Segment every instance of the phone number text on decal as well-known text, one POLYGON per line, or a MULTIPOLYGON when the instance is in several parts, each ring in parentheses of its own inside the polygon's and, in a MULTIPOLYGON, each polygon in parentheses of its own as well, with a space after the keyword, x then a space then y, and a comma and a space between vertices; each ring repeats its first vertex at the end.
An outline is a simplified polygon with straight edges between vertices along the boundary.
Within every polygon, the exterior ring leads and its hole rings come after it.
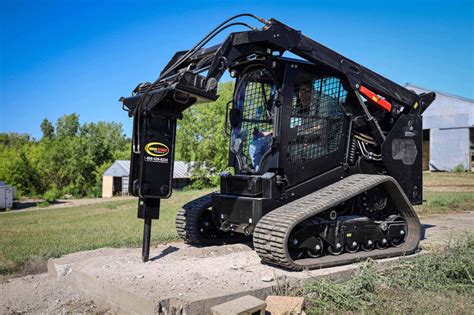
POLYGON ((167 158, 155 157, 148 156, 144 157, 145 162, 162 163, 168 163, 169 159, 167 158))

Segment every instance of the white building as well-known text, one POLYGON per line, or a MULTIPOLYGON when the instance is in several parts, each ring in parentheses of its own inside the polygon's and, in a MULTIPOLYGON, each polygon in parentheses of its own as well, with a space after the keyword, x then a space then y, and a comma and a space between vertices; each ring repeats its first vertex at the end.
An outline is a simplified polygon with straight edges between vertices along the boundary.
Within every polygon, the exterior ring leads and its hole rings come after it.
POLYGON ((461 166, 466 170, 471 170, 474 152, 474 100, 449 94, 444 92, 431 90, 407 83, 404 87, 417 93, 436 92, 436 99, 423 114, 424 146, 424 169, 428 169, 432 171, 450 171, 456 167, 461 166))

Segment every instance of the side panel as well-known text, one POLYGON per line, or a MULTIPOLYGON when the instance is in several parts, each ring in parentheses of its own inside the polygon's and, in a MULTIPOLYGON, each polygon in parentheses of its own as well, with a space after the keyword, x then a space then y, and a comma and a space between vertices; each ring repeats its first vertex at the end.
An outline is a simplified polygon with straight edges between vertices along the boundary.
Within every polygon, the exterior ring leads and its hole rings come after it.
POLYGON ((387 170, 389 175, 396 179, 412 204, 421 204, 423 199, 422 192, 423 183, 422 180, 422 120, 421 116, 415 115, 403 115, 398 120, 382 145, 382 150, 383 162, 387 170))

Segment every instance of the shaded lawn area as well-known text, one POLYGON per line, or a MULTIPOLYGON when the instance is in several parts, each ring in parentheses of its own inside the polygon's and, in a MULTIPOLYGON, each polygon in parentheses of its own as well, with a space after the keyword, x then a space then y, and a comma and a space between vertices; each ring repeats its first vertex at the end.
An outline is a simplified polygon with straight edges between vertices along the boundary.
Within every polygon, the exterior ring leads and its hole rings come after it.
MULTIPOLYGON (((104 247, 134 247, 141 246, 143 229, 143 220, 137 219, 137 201, 135 200, 113 201, 94 205, 20 212, 12 212, 0 214, 0 274, 40 272, 45 269, 45 262, 48 258, 57 257, 70 253, 104 247)), ((169 241, 178 240, 174 223, 177 210, 185 203, 200 196, 215 190, 215 189, 198 191, 174 192, 172 198, 162 201, 160 220, 154 220, 152 228, 152 244, 169 241)))

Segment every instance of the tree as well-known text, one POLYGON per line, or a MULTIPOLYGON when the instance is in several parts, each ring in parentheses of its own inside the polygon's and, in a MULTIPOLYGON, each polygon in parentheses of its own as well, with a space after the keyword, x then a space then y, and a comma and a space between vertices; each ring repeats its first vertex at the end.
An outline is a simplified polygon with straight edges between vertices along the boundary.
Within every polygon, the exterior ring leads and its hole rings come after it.
POLYGON ((45 147, 43 154, 42 166, 51 182, 50 189, 60 189, 63 193, 77 196, 96 196, 100 195, 100 177, 98 173, 104 164, 109 164, 114 161, 116 155, 120 155, 123 149, 128 146, 127 141, 123 133, 121 124, 113 122, 99 122, 95 123, 87 123, 80 126, 75 136, 67 136, 63 133, 48 143, 45 147))
POLYGON ((101 191, 101 176, 105 168, 118 158, 129 157, 130 139, 127 139, 123 133, 121 124, 112 122, 87 123, 81 126, 78 115, 72 114, 63 116, 57 120, 56 129, 46 118, 40 126, 43 132, 43 140, 38 142, 28 136, 11 133, 0 135, 0 179, 16 187, 19 195, 32 196, 47 196, 51 200, 65 194, 69 194, 77 197, 90 196, 99 196, 101 191), (54 128, 57 133, 54 137, 54 128))
POLYGON ((44 182, 42 179, 41 174, 32 161, 36 159, 36 150, 35 146, 24 145, 23 147, 16 147, 16 148, 4 146, 0 146, 0 179, 13 186, 17 189, 19 195, 37 196, 43 193, 45 189, 44 182))
POLYGON ((8 133, 0 133, 0 145, 2 145, 12 147, 18 147, 28 143, 32 140, 29 134, 8 133))
POLYGON ((67 137, 71 137, 77 135, 78 132, 80 127, 79 116, 75 113, 68 115, 63 115, 62 117, 58 118, 56 125, 56 133, 58 137, 62 138, 67 137))
POLYGON ((195 162, 193 174, 194 185, 198 187, 209 186, 214 186, 218 184, 219 177, 219 173, 227 169, 229 140, 224 131, 226 104, 232 99, 233 89, 233 82, 219 84, 219 97, 218 101, 192 106, 183 113, 183 119, 179 121, 177 129, 176 152, 177 159, 181 159, 189 162, 195 162))
POLYGON ((41 130, 43 134, 43 139, 51 139, 54 135, 54 128, 51 122, 46 118, 44 118, 40 126, 41 130))

